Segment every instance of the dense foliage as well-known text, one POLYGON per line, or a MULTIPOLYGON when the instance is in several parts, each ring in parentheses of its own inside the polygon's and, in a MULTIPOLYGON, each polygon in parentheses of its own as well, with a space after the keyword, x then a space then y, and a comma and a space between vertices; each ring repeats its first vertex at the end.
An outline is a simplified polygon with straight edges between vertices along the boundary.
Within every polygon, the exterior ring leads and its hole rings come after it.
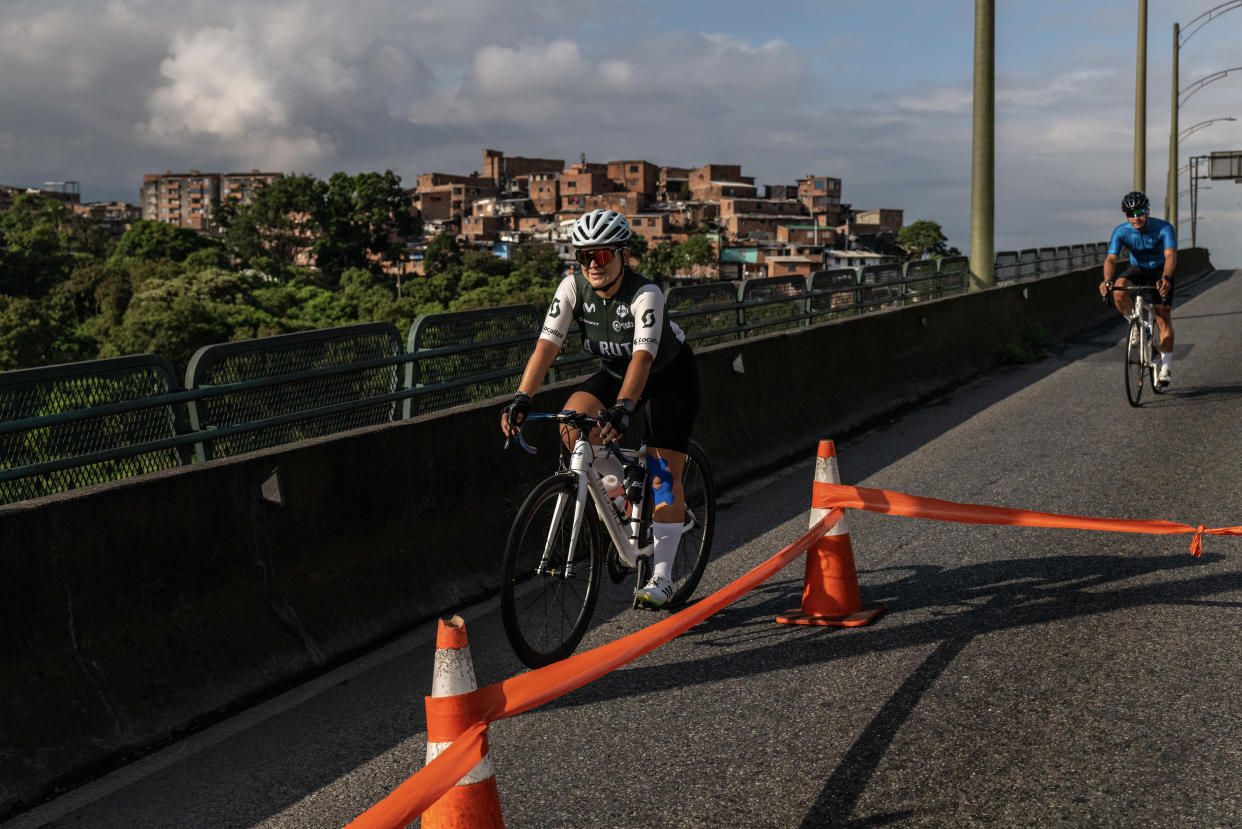
POLYGON ((551 246, 520 249, 511 261, 483 252, 459 249, 449 237, 434 239, 428 252, 428 275, 396 279, 384 266, 405 254, 397 240, 418 230, 398 177, 390 173, 349 176, 339 172, 325 183, 308 176, 287 176, 260 190, 252 204, 220 204, 218 240, 160 222, 137 221, 117 240, 110 240, 99 223, 74 215, 62 202, 34 194, 20 195, 0 217, 0 371, 152 351, 183 368, 197 348, 210 344, 369 321, 389 321, 405 332, 419 314, 527 302, 544 305, 564 270, 551 246))
MULTIPOLYGON (((325 181, 306 175, 287 175, 259 189, 250 203, 226 202, 212 206, 217 233, 210 237, 160 221, 137 221, 118 239, 110 239, 100 223, 75 215, 62 201, 24 193, 0 217, 0 371, 153 351, 183 369, 195 351, 204 345, 370 321, 390 321, 404 333, 420 314, 528 303, 544 307, 565 270, 552 245, 518 248, 510 260, 461 246, 447 233, 433 238, 425 248, 425 276, 395 277, 391 265, 405 255, 403 240, 421 232, 399 177, 391 173, 338 174, 325 181)), ((680 245, 664 243, 651 247, 636 234, 631 246, 638 271, 658 281, 689 266, 715 262, 713 245, 700 235, 680 245)))
POLYGON ((941 227, 937 222, 930 220, 919 220, 901 228, 896 237, 897 245, 904 251, 906 259, 911 260, 961 255, 959 249, 947 245, 948 240, 944 235, 941 227))

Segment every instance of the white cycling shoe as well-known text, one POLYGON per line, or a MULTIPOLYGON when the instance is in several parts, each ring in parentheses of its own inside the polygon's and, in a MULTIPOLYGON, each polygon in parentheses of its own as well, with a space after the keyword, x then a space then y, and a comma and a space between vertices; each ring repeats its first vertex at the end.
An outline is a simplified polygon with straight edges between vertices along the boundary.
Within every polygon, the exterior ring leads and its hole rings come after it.
POLYGON ((653 575, 646 586, 636 591, 635 596, 636 601, 653 608, 660 608, 669 601, 673 595, 674 589, 672 582, 668 578, 653 575))
POLYGON ((1171 381, 1171 370, 1167 367, 1162 366, 1159 371, 1157 379, 1157 385, 1163 388, 1168 386, 1171 381))

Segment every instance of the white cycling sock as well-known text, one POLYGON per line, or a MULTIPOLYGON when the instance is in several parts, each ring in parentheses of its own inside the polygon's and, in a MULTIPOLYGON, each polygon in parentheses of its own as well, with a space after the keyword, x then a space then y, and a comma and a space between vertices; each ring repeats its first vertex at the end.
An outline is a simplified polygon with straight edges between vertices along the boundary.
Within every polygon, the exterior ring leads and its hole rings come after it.
POLYGON ((683 522, 671 523, 652 523, 654 547, 653 554, 653 576, 661 576, 665 578, 671 578, 671 570, 684 528, 683 522))
POLYGON ((1171 363, 1173 355, 1172 351, 1167 352, 1161 352, 1162 368, 1171 370, 1171 363))

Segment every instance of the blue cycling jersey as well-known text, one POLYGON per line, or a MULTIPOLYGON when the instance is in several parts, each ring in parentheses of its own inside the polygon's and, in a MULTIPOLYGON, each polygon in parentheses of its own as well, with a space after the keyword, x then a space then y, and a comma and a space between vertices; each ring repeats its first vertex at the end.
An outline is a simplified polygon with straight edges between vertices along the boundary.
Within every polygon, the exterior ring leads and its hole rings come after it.
POLYGON ((1108 255, 1119 255, 1122 245, 1130 249, 1130 263, 1149 270, 1164 267, 1164 250, 1168 248, 1177 249, 1176 235, 1172 223, 1149 216, 1145 227, 1141 230, 1135 229, 1128 221, 1114 228, 1108 248, 1108 255))

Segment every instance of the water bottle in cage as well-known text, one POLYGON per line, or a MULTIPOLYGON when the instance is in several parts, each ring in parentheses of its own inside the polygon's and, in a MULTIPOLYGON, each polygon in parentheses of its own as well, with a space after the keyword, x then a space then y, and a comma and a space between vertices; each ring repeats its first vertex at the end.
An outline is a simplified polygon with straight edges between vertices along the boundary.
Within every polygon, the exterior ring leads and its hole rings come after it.
POLYGON ((626 491, 622 481, 619 477, 613 474, 606 474, 600 479, 606 494, 610 498, 617 513, 623 518, 629 518, 630 506, 626 498, 626 491))

